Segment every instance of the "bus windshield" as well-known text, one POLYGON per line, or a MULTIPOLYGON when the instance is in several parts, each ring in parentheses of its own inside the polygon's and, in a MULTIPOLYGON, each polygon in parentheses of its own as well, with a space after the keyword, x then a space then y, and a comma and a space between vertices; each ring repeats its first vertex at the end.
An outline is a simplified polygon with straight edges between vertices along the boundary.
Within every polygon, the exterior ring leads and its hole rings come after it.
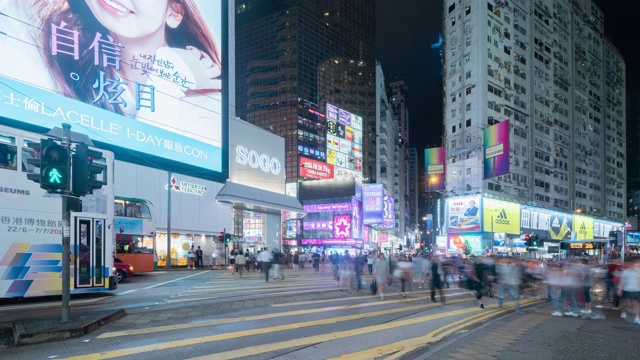
POLYGON ((141 201, 119 199, 115 199, 114 206, 114 215, 116 216, 146 219, 150 220, 152 218, 150 210, 147 204, 141 201))

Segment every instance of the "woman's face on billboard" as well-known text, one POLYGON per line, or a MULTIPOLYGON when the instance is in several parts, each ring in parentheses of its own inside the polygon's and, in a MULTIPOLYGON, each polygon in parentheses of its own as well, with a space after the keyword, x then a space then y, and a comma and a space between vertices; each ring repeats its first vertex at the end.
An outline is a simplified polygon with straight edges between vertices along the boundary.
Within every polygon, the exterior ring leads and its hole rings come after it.
POLYGON ((164 34, 165 26, 177 27, 182 19, 182 13, 174 11, 177 5, 171 6, 171 0, 85 0, 89 8, 98 21, 114 35, 120 38, 138 39, 160 34, 164 34))

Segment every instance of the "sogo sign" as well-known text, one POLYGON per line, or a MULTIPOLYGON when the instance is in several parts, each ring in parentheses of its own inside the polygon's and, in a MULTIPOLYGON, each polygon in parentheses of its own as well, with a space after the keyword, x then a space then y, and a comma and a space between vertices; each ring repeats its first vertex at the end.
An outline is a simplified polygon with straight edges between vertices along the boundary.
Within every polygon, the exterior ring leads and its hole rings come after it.
POLYGON ((263 171, 277 175, 281 172, 282 168, 281 162, 275 158, 272 158, 265 154, 260 154, 254 150, 250 150, 246 148, 241 146, 237 146, 236 151, 236 162, 242 165, 247 165, 247 164, 253 168, 259 168, 263 171))

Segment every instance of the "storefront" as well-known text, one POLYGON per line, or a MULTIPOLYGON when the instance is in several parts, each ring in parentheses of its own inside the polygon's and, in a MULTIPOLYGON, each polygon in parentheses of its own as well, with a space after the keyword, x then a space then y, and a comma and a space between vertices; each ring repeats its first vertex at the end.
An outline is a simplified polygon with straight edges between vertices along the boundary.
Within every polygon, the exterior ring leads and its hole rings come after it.
POLYGON ((187 251, 193 246, 196 250, 199 245, 204 253, 204 266, 227 263, 228 252, 233 249, 254 251, 266 247, 277 250, 281 248, 283 214, 294 219, 299 218, 305 214, 301 204, 293 197, 284 195, 284 139, 269 132, 237 119, 230 120, 229 179, 225 184, 180 174, 173 174, 160 170, 124 162, 116 162, 115 180, 116 195, 141 199, 153 204, 156 221, 155 247, 158 259, 158 268, 166 267, 166 258, 170 255, 172 266, 187 266, 187 251), (227 246, 219 236, 221 232, 232 234, 232 243, 227 246), (169 225, 171 229, 171 236, 166 236, 169 225), (249 148, 242 145, 248 143, 255 147, 249 148))
POLYGON ((561 256, 559 242, 567 243, 592 240, 599 242, 607 238, 610 231, 621 230, 624 224, 580 214, 574 214, 482 196, 480 194, 447 199, 447 216, 449 220, 447 246, 448 252, 482 255, 493 253, 501 255, 514 255, 518 254, 529 257, 554 257, 561 256), (526 235, 537 240, 527 245, 525 239, 526 235))

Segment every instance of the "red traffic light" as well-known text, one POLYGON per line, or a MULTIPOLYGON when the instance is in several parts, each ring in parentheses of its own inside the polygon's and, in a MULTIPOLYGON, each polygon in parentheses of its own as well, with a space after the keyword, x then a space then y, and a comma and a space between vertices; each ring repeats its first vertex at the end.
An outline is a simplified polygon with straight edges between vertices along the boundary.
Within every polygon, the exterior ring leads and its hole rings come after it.
POLYGON ((525 241, 529 241, 530 239, 530 234, 529 236, 528 234, 524 236, 525 240, 525 241))
POLYGON ((223 238, 224 238, 224 232, 219 232, 219 233, 218 237, 223 238))

